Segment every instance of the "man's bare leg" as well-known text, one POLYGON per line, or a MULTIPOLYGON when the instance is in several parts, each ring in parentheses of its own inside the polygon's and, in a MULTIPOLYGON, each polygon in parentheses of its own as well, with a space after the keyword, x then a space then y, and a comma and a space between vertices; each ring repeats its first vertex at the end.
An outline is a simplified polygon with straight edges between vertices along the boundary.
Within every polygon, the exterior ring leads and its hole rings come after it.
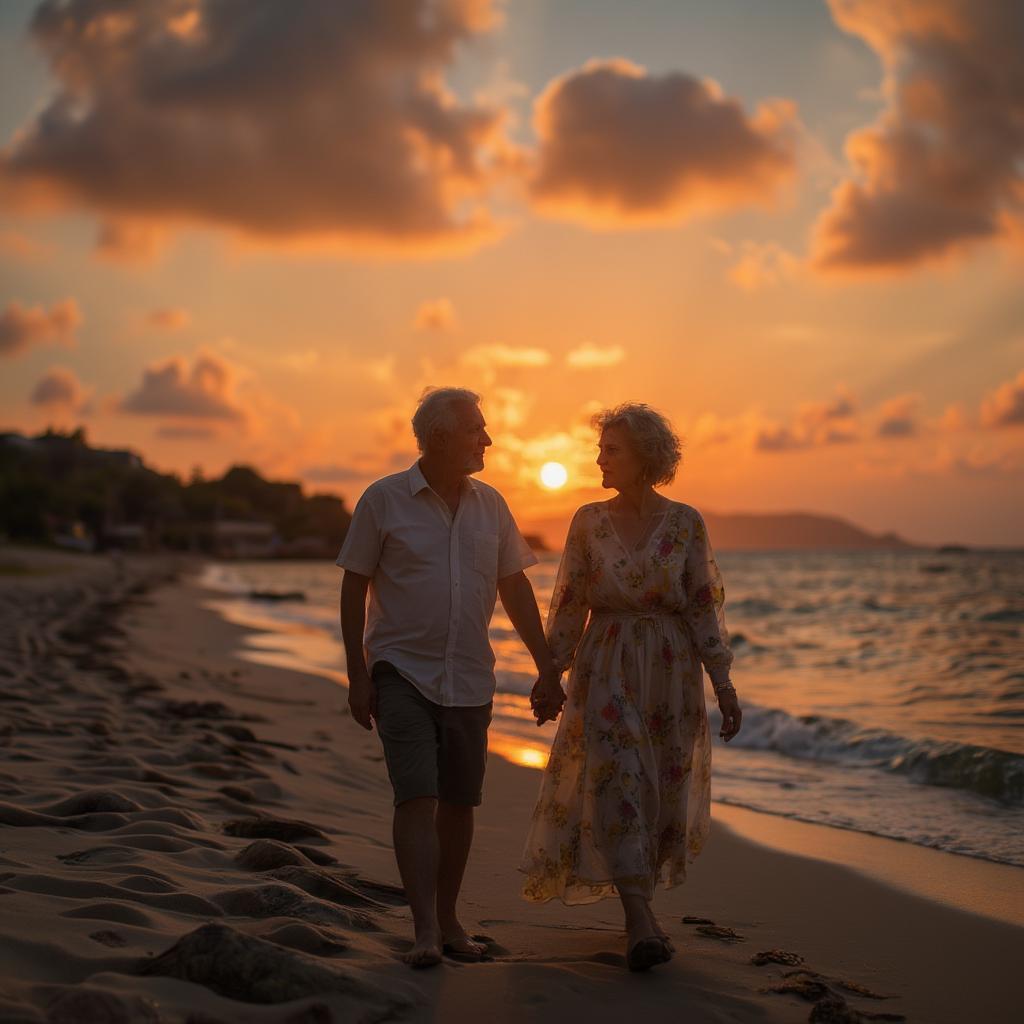
POLYGON ((456 952, 472 957, 479 956, 485 951, 485 946, 472 940, 458 919, 456 906, 472 842, 474 827, 474 807, 440 801, 437 808, 436 827, 439 855, 436 897, 436 910, 443 941, 456 952))
POLYGON ((435 821, 438 801, 430 796, 404 801, 395 808, 393 826, 393 842, 399 870, 412 914, 415 934, 414 947, 402 958, 412 966, 425 967, 440 963, 442 958, 442 937, 437 918, 436 905, 439 853, 435 821))

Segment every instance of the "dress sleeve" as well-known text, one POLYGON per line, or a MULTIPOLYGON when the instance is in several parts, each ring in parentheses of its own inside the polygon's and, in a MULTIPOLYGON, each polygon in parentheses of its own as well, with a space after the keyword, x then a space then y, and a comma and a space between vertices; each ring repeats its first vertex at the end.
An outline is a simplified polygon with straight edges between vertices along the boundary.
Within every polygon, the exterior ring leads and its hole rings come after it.
POLYGON ((590 606, 588 596, 589 559, 586 529, 579 509, 571 523, 556 578, 547 620, 546 638, 558 671, 565 671, 572 663, 575 652, 583 633, 590 606))
POLYGON ((689 623, 698 656, 716 687, 728 682, 733 659, 724 612, 724 584, 712 550, 703 518, 696 512, 693 524, 691 542, 687 555, 683 578, 687 601, 685 616, 689 623))

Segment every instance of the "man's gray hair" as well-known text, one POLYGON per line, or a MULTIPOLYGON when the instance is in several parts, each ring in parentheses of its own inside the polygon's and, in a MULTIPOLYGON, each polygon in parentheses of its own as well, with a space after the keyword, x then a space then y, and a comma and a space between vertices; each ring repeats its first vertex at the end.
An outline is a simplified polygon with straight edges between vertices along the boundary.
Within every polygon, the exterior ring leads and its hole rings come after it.
POLYGON ((447 434, 454 431, 458 422, 455 405, 465 402, 480 404, 481 396, 468 389, 452 387, 431 388, 427 387, 420 398, 417 409, 412 418, 412 428, 420 452, 425 452, 434 435, 438 433, 447 434))
POLYGON ((673 480, 682 456, 682 444, 666 417, 646 404, 628 402, 611 409, 603 410, 592 418, 592 426, 600 432, 610 427, 622 427, 629 437, 631 445, 642 467, 645 481, 655 486, 667 484, 673 480))

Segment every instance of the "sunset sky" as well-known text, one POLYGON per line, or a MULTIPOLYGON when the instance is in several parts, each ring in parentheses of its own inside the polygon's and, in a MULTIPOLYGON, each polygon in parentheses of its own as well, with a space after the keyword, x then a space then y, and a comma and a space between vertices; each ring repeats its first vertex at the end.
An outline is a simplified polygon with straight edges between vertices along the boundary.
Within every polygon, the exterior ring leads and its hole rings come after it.
POLYGON ((355 501, 369 481, 416 458, 408 420, 425 385, 458 384, 480 391, 494 442, 483 478, 503 491, 524 527, 601 496, 590 417, 597 408, 636 398, 663 410, 687 440, 683 469, 665 493, 712 512, 808 510, 842 515, 871 530, 896 530, 914 541, 1024 544, 1024 9, 1017 0, 509 0, 308 0, 76 0, 40 3, 5 0, 0 9, 0 430, 85 426, 92 444, 135 449, 160 470, 220 472, 236 461, 355 501), (539 469, 554 460, 569 471, 563 489, 542 488, 539 469))

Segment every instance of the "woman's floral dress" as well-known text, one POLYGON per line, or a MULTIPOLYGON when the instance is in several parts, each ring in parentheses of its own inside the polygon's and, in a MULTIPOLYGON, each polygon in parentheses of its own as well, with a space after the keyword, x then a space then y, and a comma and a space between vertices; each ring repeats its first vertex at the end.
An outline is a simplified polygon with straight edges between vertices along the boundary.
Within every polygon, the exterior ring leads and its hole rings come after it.
POLYGON ((581 506, 573 519, 556 580, 547 625, 547 639, 559 669, 571 666, 565 704, 542 783, 520 869, 527 875, 523 896, 537 902, 557 897, 567 904, 590 903, 616 894, 616 887, 650 897, 660 876, 669 888, 684 881, 687 866, 699 853, 709 832, 711 747, 703 689, 702 662, 715 682, 727 680, 732 659, 723 613, 724 589, 701 515, 690 506, 672 501, 641 551, 627 551, 612 524, 607 501, 581 506))

